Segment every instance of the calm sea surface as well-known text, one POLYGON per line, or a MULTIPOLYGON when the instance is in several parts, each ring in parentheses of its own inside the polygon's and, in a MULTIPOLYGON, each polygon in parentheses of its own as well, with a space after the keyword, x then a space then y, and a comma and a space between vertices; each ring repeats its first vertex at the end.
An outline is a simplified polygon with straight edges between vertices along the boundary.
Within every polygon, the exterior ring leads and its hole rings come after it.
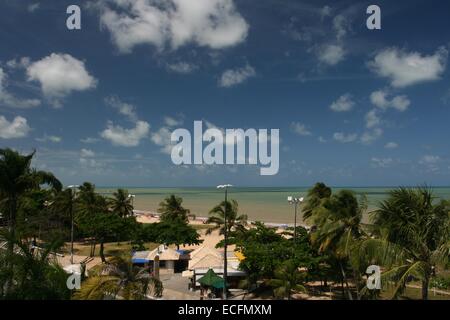
MULTIPOLYGON (((286 201, 288 196, 305 196, 308 188, 299 188, 259 187, 255 188, 249 187, 244 188, 233 188, 229 189, 229 198, 237 200, 239 204, 239 211, 243 214, 247 214, 250 220, 258 220, 267 222, 282 223, 293 223, 294 208, 286 201)), ((166 197, 172 194, 182 197, 184 207, 189 209, 198 216, 208 216, 209 210, 219 203, 224 200, 224 192, 213 188, 126 188, 130 193, 136 195, 134 202, 135 208, 139 210, 156 211, 161 201, 166 197)), ((349 189, 354 191, 358 195, 366 194, 369 204, 369 211, 375 209, 378 203, 387 197, 387 193, 391 188, 334 188, 333 192, 343 189, 349 189)), ((441 198, 450 199, 450 188, 444 188, 441 187, 433 189, 436 196, 441 198)), ((97 191, 103 194, 109 196, 116 190, 112 187, 104 188, 99 187, 97 191)))

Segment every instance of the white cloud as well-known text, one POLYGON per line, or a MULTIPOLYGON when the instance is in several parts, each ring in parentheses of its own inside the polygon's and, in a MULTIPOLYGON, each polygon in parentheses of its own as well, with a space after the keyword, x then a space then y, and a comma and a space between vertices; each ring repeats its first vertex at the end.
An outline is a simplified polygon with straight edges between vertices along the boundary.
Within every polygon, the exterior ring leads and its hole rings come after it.
POLYGON ((44 136, 40 138, 36 138, 35 140, 39 142, 49 142, 58 143, 62 141, 62 138, 58 136, 50 135, 45 134, 44 136))
POLYGON ((356 134, 347 134, 347 135, 341 132, 337 132, 333 134, 333 139, 341 143, 348 143, 356 141, 356 140, 358 137, 358 135, 356 134))
POLYGON ((319 136, 318 139, 319 142, 321 143, 325 143, 328 141, 326 139, 321 136, 319 136))
POLYGON ((303 124, 297 122, 293 122, 292 124, 291 122, 291 130, 297 134, 303 136, 308 136, 312 135, 311 131, 303 124))
POLYGON ((398 148, 399 145, 395 142, 388 142, 384 147, 387 149, 394 149, 398 148))
POLYGON ((383 130, 380 128, 375 128, 373 129, 365 132, 361 135, 360 139, 363 144, 370 144, 380 138, 383 134, 383 130))
POLYGON ((245 66, 245 67, 232 70, 233 69, 231 69, 224 71, 220 78, 218 83, 220 87, 231 87, 236 85, 242 83, 248 79, 248 78, 253 77, 256 75, 254 68, 248 65, 245 66))
POLYGON ((137 121, 135 127, 130 129, 126 129, 120 126, 115 126, 112 122, 108 122, 107 127, 102 133, 101 131, 101 137, 110 141, 115 145, 127 147, 131 147, 138 146, 141 140, 148 136, 149 132, 150 126, 147 122, 143 121, 137 121))
POLYGON ((365 117, 366 123, 366 127, 370 129, 378 126, 381 124, 381 118, 378 114, 376 109, 373 109, 367 113, 365 117))
POLYGON ((28 57, 23 57, 19 59, 12 59, 8 61, 7 61, 6 65, 7 67, 12 69, 27 68, 31 63, 31 59, 28 57))
POLYGON ((118 110, 119 113, 126 116, 129 120, 133 121, 137 121, 137 116, 134 105, 129 104, 124 102, 119 99, 119 98, 115 96, 111 96, 106 98, 105 99, 105 103, 110 106, 118 110))
POLYGON ((37 99, 22 99, 18 98, 9 92, 6 88, 7 76, 3 69, 0 67, 0 105, 12 108, 19 108, 24 109, 36 107, 40 105, 41 101, 37 99))
POLYGON ((344 48, 340 45, 331 44, 327 44, 320 47, 317 52, 318 57, 319 61, 328 65, 332 65, 332 66, 337 64, 343 60, 345 56, 345 52, 344 48))
POLYGON ((421 164, 435 164, 441 161, 441 158, 439 156, 433 155, 426 155, 422 157, 420 161, 421 164))
POLYGON ((167 127, 162 127, 157 131, 153 133, 152 132, 151 138, 152 142, 161 147, 161 152, 168 154, 171 154, 172 147, 171 136, 171 132, 169 128, 167 127))
POLYGON ((347 93, 348 94, 345 94, 340 97, 330 105, 330 109, 336 112, 346 112, 351 110, 355 104, 353 100, 352 95, 347 93))
POLYGON ((7 120, 4 116, 0 116, 0 138, 5 139, 21 138, 27 136, 31 129, 28 125, 26 119, 20 116, 15 117, 11 122, 7 120))
POLYGON ((166 1, 148 0, 104 0, 99 7, 101 11, 100 16, 101 24, 111 33, 112 41, 122 53, 129 53, 136 45, 149 44, 161 49, 169 45, 174 49, 190 43, 215 49, 219 49, 235 45, 245 40, 248 32, 248 25, 236 9, 233 0, 170 0, 166 1))
POLYGON ((419 163, 425 167, 427 171, 435 173, 439 171, 439 164, 442 160, 439 156, 433 155, 425 155, 420 159, 419 163))
POLYGON ((32 13, 39 9, 40 7, 40 3, 32 3, 34 4, 30 4, 27 8, 27 10, 31 13, 32 13))
POLYGON ((81 139, 80 138, 80 142, 88 144, 92 144, 98 142, 99 140, 98 138, 88 137, 87 138, 81 139))
POLYGON ((340 40, 345 37, 350 30, 350 22, 347 18, 347 17, 341 14, 339 14, 333 18, 333 28, 335 31, 337 40, 340 40))
POLYGON ((176 119, 172 117, 167 116, 165 117, 164 118, 164 123, 169 127, 174 127, 179 126, 183 124, 183 120, 181 116, 179 119, 176 119))
POLYGON ((331 16, 332 10, 332 8, 330 6, 326 5, 325 6, 321 8, 319 12, 321 19, 322 20, 327 17, 330 16, 331 16))
POLYGON ((371 161, 373 166, 379 168, 386 168, 390 166, 393 163, 393 159, 391 158, 375 158, 375 157, 371 159, 371 161))
POLYGON ((378 107, 382 109, 393 108, 397 110, 402 112, 407 110, 411 102, 410 101, 407 96, 403 95, 396 96, 389 100, 389 93, 383 90, 379 90, 371 93, 370 99, 373 104, 378 107))
POLYGON ((369 63, 369 67, 379 76, 389 78, 393 87, 404 87, 423 82, 438 80, 446 68, 448 53, 447 49, 443 48, 439 48, 433 55, 423 55, 417 52, 409 52, 396 48, 389 48, 380 52, 375 56, 374 60, 369 63))
POLYGON ((80 156, 83 158, 95 157, 93 156, 95 156, 95 152, 89 149, 82 148, 80 152, 80 156))
POLYGON ((55 107, 61 105, 58 100, 74 91, 82 91, 94 88, 97 84, 97 80, 90 75, 86 69, 84 62, 77 59, 68 54, 62 54, 52 53, 52 54, 38 61, 34 62, 26 68, 29 81, 38 81, 45 96, 54 100, 55 107))
POLYGON ((196 65, 185 62, 176 62, 178 63, 167 64, 167 68, 171 71, 182 74, 188 74, 194 71, 198 68, 196 65))

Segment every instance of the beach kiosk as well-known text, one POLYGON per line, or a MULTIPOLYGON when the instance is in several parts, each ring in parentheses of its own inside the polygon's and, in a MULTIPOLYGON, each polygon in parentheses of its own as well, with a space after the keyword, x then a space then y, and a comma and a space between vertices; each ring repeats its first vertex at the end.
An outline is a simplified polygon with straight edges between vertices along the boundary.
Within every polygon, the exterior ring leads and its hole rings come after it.
POLYGON ((132 261, 134 264, 138 264, 150 267, 151 270, 153 270, 155 259, 159 258, 159 270, 161 274, 169 274, 181 272, 187 269, 189 258, 189 254, 182 250, 176 250, 168 247, 164 245, 160 245, 155 249, 151 251, 138 251, 133 254, 132 261))

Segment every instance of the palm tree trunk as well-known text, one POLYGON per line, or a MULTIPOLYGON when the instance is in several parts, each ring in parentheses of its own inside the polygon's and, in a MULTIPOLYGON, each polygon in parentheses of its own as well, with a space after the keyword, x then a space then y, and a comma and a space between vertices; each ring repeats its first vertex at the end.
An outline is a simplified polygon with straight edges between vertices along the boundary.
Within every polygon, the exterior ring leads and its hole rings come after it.
POLYGON ((105 263, 106 261, 104 254, 104 242, 103 238, 100 242, 100 249, 99 253, 101 258, 102 263, 105 263))
POLYGON ((5 293, 7 294, 11 291, 12 285, 13 265, 12 261, 12 257, 14 253, 14 245, 16 236, 15 232, 16 222, 16 215, 17 203, 15 195, 10 195, 9 211, 9 235, 10 239, 7 243, 7 254, 9 262, 7 262, 8 268, 9 279, 7 279, 5 287, 5 293))
POLYGON ((348 283, 347 279, 343 265, 341 261, 339 261, 339 263, 341 271, 343 282, 346 286, 349 299, 349 300, 353 300, 352 294, 351 294, 348 283))
POLYGON ((429 279, 429 275, 427 274, 422 282, 422 300, 428 300, 428 295, 429 279))

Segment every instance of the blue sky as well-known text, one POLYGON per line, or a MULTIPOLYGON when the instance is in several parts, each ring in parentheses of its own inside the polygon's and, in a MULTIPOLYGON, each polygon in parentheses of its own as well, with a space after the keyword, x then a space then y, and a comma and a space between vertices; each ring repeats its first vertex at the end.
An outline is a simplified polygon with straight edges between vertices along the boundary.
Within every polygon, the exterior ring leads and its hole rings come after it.
POLYGON ((22 1, 4 0, 0 5, 0 146, 27 152, 36 149, 35 167, 54 172, 66 185, 90 180, 99 186, 207 186, 225 182, 243 186, 308 186, 319 180, 335 186, 387 186, 427 184, 447 186, 450 175, 449 128, 450 110, 450 79, 448 60, 450 22, 448 1, 377 1, 382 13, 382 30, 371 31, 366 28, 366 8, 373 2, 353 1, 198 0, 173 0, 162 2, 154 0, 48 1, 22 1), (259 166, 174 166, 170 158, 170 132, 179 127, 192 129, 194 119, 222 128, 280 128, 280 170, 276 176, 259 176, 259 166), (82 9, 82 29, 71 31, 66 28, 66 7, 77 3, 82 9))

